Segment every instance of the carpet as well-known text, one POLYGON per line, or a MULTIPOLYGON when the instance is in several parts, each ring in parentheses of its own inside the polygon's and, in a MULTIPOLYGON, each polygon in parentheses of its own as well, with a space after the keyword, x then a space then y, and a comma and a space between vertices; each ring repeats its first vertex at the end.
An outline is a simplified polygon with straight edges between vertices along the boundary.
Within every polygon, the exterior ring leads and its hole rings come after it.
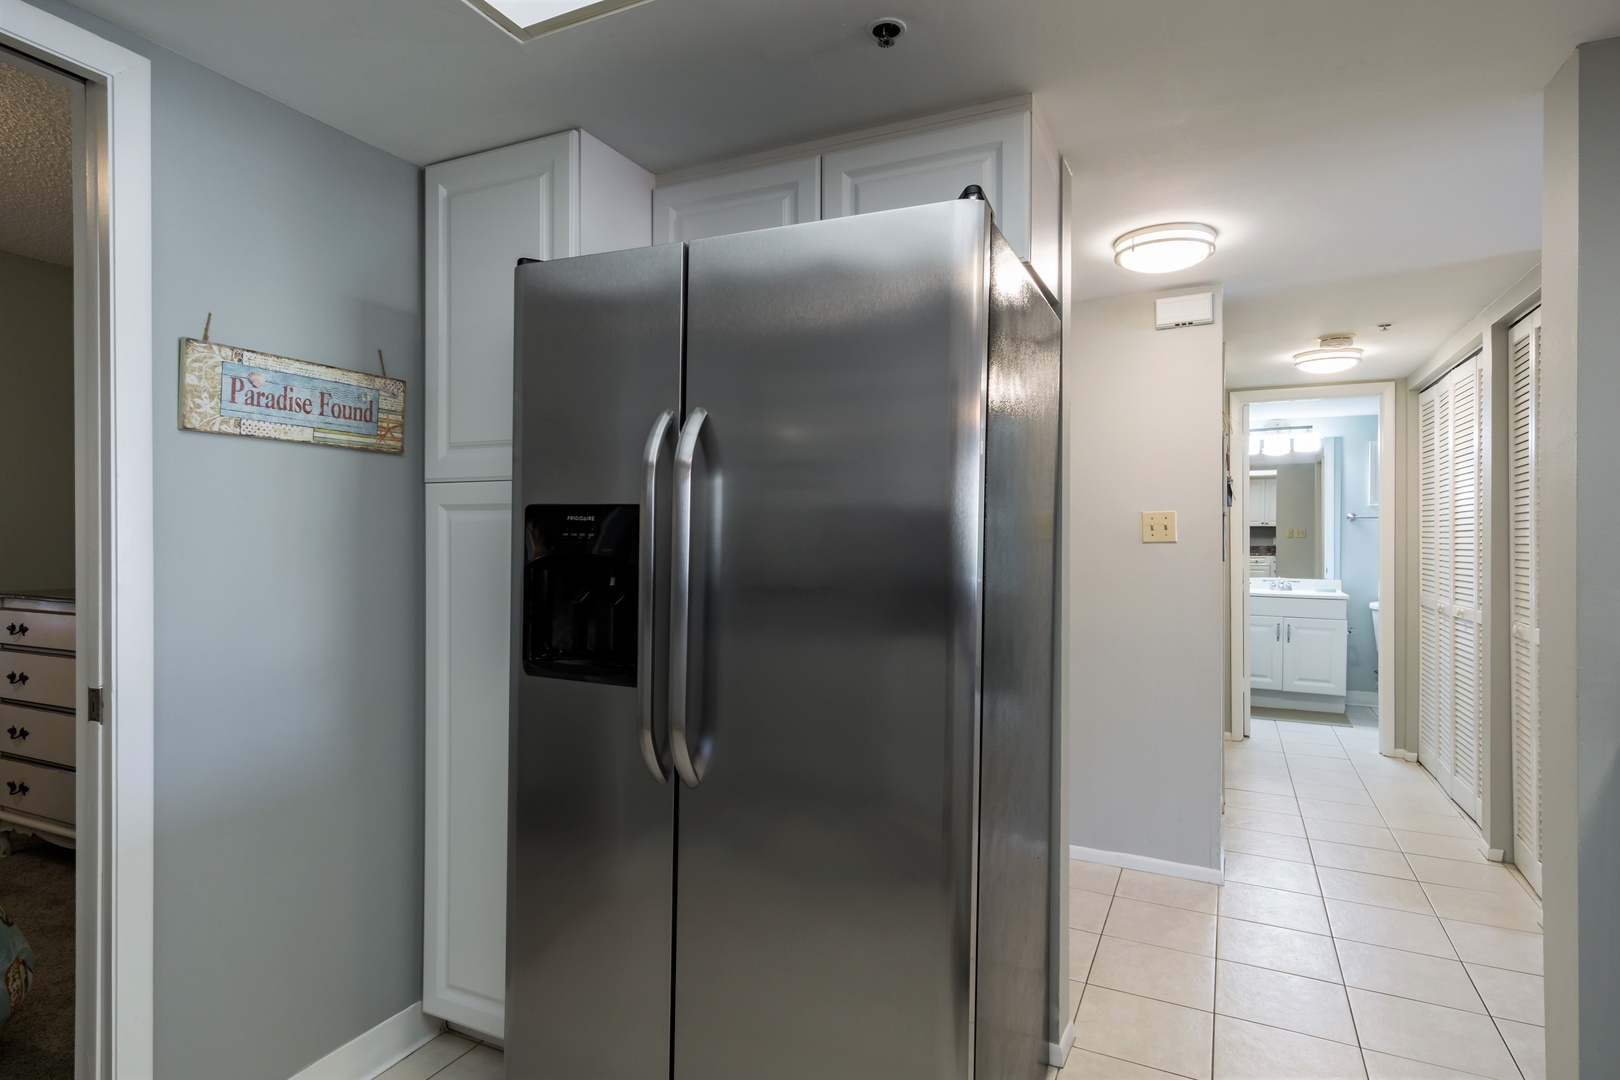
POLYGON ((75 1003, 75 853, 35 838, 13 834, 14 854, 0 860, 0 903, 23 932, 35 954, 37 965, 30 993, 9 1023, 0 1030, 0 1080, 72 1080, 74 1073, 75 1003))

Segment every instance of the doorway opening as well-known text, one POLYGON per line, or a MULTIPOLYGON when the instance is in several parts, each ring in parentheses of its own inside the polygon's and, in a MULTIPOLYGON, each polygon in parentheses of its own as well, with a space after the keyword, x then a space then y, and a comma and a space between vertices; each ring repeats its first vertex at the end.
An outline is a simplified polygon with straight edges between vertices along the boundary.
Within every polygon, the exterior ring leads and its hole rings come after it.
POLYGON ((1232 580, 1232 738, 1246 738, 1254 717, 1376 729, 1381 751, 1394 753, 1393 685, 1394 513, 1394 464, 1388 449, 1393 431, 1394 385, 1382 383, 1266 391, 1240 391, 1232 394, 1234 492, 1230 532, 1232 580))
MULTIPOLYGON (((13 716, 0 725, 0 749, 7 762, 0 789, 11 800, 1 829, 16 851, 0 862, 0 881, 20 881, 26 853, 72 866, 66 913, 59 888, 47 889, 54 927, 30 914, 36 942, 50 938, 22 996, 22 946, 11 938, 4 998, 20 1024, 33 1009, 50 1038, 32 1040, 29 1058, 14 1052, 0 1029, 0 1075, 94 1079, 152 1075, 152 782, 153 778, 151 73, 148 59, 20 0, 0 5, 0 65, 36 81, 9 80, 38 94, 66 93, 70 118, 66 211, 60 209, 61 164, 51 170, 58 209, 50 215, 59 244, 64 215, 70 224, 69 251, 57 269, 69 279, 68 401, 29 417, 37 442, 4 455, 27 469, 23 483, 49 494, 48 569, 0 566, 0 589, 8 590, 0 638, 5 643, 0 698, 13 716), (65 456, 67 510, 61 507, 65 456)), ((8 507, 0 513, 0 557, 12 564, 23 551, 8 507)), ((61 370, 33 350, 2 378, 18 379, 61 370)), ((0 204, 11 209, 17 182, 8 178, 0 204)))
POLYGON ((75 258, 76 118, 84 113, 84 81, 15 53, 0 52, 0 112, 14 119, 0 134, 0 350, 0 585, 0 743, 0 968, 6 983, 0 998, 0 1079, 71 1080, 75 1071, 76 1002, 78 742, 76 597, 78 529, 75 489, 75 258))

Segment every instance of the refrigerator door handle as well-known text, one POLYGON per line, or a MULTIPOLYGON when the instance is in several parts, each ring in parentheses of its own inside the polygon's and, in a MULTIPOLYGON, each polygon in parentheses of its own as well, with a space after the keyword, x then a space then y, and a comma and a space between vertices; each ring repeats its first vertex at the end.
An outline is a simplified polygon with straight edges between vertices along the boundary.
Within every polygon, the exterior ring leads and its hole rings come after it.
POLYGON ((642 756, 649 771, 660 784, 667 783, 669 777, 662 754, 657 746, 654 722, 656 692, 654 663, 656 644, 657 485, 659 464, 664 445, 673 435, 674 410, 664 410, 656 420, 649 434, 644 451, 644 482, 640 511, 641 520, 639 601, 640 609, 637 678, 641 726, 639 742, 642 756))
POLYGON ((670 653, 670 747, 675 769, 688 787, 695 788, 701 781, 700 765, 694 765, 687 734, 690 647, 692 506, 693 469, 700 434, 708 413, 703 407, 696 407, 691 410, 681 432, 675 458, 674 473, 670 653))

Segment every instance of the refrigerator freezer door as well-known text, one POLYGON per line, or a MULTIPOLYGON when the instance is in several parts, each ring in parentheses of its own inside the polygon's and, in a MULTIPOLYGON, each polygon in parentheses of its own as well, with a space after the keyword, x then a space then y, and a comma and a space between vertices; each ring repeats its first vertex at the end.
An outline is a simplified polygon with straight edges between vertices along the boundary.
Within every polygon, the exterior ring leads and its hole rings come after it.
MULTIPOLYGON (((523 523, 557 518, 553 532, 589 530, 592 510, 643 503, 649 435, 665 410, 679 410, 685 252, 679 244, 523 266, 517 273, 518 343, 517 381, 519 453, 514 476, 514 684, 510 750, 511 794, 506 1075, 541 1080, 667 1080, 669 1073, 674 853, 674 785, 655 779, 643 754, 639 688, 622 683, 653 679, 662 696, 663 672, 637 658, 632 679, 595 680, 526 673, 521 652, 526 550, 545 537, 526 537, 523 523)), ((669 448, 665 449, 656 512, 667 534, 669 448)), ((624 603, 638 595, 608 573, 608 585, 624 603)), ((647 572, 641 558, 619 558, 628 573, 647 572)), ((667 573, 667 551, 651 562, 654 575, 667 573)), ((653 742, 662 747, 664 717, 660 709, 653 742)), ((638 605, 640 618, 658 618, 657 606, 638 605)), ((570 541, 597 551, 599 544, 569 533, 570 541)), ((639 548, 640 530, 620 529, 639 548)), ((612 655, 630 656, 616 637, 612 655)))
POLYGON ((1060 1040, 1064 1022, 1047 1029, 1049 997, 1060 989, 1047 981, 1050 929, 1066 932, 1068 905, 1061 902, 1050 912, 1054 742, 1053 701, 1055 530, 1058 490, 1061 323, 1036 282, 998 232, 992 239, 990 330, 987 407, 983 692, 980 783, 978 967, 975 1039, 976 1077, 1000 1080, 1044 1080, 1046 1044, 1060 1040), (1052 913, 1064 920, 1055 928, 1047 924, 1052 913))
POLYGON ((958 202, 692 242, 689 269, 687 405, 708 410, 694 469, 691 666, 688 730, 702 782, 680 794, 674 1080, 941 1080, 970 1074, 976 761, 989 219, 983 203, 958 202))

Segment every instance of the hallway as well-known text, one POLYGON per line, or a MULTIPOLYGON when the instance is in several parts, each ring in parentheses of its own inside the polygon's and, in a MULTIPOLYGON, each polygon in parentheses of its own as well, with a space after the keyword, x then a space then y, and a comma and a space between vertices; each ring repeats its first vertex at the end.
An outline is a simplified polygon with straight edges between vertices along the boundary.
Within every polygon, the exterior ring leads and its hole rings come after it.
POLYGON ((1201 1080, 1421 1080, 1476 1077, 1539 1080, 1545 1076, 1539 903, 1515 870, 1486 860, 1477 832, 1419 765, 1380 756, 1375 728, 1255 719, 1250 740, 1226 744, 1225 887, 1075 861, 1071 873, 1071 1002, 1077 1005, 1075 1046, 1058 1080, 1130 1080, 1171 1076, 1201 1080))

